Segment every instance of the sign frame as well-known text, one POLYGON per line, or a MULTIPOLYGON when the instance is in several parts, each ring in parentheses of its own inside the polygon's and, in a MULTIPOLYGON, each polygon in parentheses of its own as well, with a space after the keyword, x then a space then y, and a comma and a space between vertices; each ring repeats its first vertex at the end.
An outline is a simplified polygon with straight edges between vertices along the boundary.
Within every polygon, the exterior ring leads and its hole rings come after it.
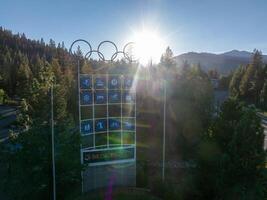
POLYGON ((93 139, 93 147, 81 147, 80 154, 81 152, 81 163, 90 166, 96 166, 114 164, 124 163, 131 162, 136 162, 136 89, 135 76, 130 74, 82 74, 78 73, 79 107, 79 128, 81 137, 92 135, 93 139), (84 154, 93 152, 100 153, 107 151, 121 150, 125 150, 133 148, 134 153, 133 157, 124 159, 112 160, 98 161, 100 162, 84 163, 84 154), (121 136, 121 140, 120 144, 116 145, 110 145, 109 138, 109 134, 113 132, 120 132, 121 136), (93 125, 93 131, 87 134, 82 134, 82 123, 87 120, 91 120, 93 125), (92 118, 81 119, 81 108, 85 106, 92 107, 92 118), (102 147, 96 145, 96 134, 100 133, 106 133, 106 146, 102 147), (106 117, 96 118, 95 115, 95 106, 106 106, 106 117), (81 98, 81 94, 85 91, 91 93, 92 99, 91 104, 83 105, 81 98), (132 133, 134 134, 134 140, 132 144, 123 144, 123 132, 132 133), (120 130, 109 130, 109 123, 110 119, 120 119, 120 130), (120 107, 120 116, 110 117, 109 114, 109 106, 113 106, 111 105, 116 105, 120 107), (96 124, 95 124, 97 120, 106 120, 106 130, 102 132, 97 132, 95 129, 96 124), (134 112, 134 116, 124 116, 122 111, 124 105, 130 106, 133 112, 134 112), (119 93, 120 97, 120 102, 110 102, 110 92, 119 93), (100 103, 100 104, 96 102, 95 95, 100 91, 103 95, 104 91, 106 97, 104 101, 100 103), (128 119, 133 121, 132 125, 134 128, 133 130, 123 129, 124 125, 124 121, 128 119), (119 87, 110 87, 110 77, 114 77, 118 79, 119 87), (85 78, 83 77, 88 77, 91 82, 89 88, 84 88, 84 85, 88 85, 88 81, 85 80, 86 84, 81 84, 81 80, 85 78), (95 87, 95 80, 100 80, 104 80, 104 86, 99 87, 95 87), (134 99, 129 102, 124 99, 129 93, 134 99), (129 85, 125 85, 126 81, 130 80, 131 79, 132 83, 132 87, 129 87, 129 85))

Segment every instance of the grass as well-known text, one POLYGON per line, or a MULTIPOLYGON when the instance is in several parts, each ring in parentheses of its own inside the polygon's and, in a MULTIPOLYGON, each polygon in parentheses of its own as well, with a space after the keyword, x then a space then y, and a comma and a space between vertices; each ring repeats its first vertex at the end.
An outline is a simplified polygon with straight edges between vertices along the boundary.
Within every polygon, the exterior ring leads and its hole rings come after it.
MULTIPOLYGON (((114 192, 111 199, 114 200, 161 200, 147 192, 141 192, 138 190, 121 190, 119 191, 114 191, 114 192)), ((96 192, 92 191, 93 192, 86 193, 81 196, 78 197, 73 199, 74 200, 105 200, 105 191, 100 191, 96 192)))

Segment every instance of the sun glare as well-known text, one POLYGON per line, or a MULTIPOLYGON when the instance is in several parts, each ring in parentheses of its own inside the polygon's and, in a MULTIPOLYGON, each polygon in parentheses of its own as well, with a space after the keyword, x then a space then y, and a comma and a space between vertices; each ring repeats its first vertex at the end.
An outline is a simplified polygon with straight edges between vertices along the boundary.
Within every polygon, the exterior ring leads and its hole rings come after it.
POLYGON ((158 63, 160 60, 160 58, 164 51, 166 47, 162 37, 160 37, 158 33, 154 31, 142 30, 144 31, 134 33, 132 40, 130 40, 134 42, 135 46, 132 51, 133 51, 134 56, 139 60, 140 64, 144 65, 145 66, 150 63, 158 63))

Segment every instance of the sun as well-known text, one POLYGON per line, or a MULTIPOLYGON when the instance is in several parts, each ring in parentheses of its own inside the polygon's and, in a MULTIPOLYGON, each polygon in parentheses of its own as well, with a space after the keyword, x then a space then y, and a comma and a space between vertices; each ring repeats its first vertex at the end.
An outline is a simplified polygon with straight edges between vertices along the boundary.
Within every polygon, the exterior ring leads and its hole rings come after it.
POLYGON ((161 56, 165 50, 166 46, 164 41, 162 37, 160 37, 159 33, 155 31, 147 30, 142 30, 142 31, 134 33, 131 40, 134 44, 134 48, 132 50, 132 54, 138 59, 139 63, 145 66, 152 62, 153 63, 158 63, 160 60, 161 56))

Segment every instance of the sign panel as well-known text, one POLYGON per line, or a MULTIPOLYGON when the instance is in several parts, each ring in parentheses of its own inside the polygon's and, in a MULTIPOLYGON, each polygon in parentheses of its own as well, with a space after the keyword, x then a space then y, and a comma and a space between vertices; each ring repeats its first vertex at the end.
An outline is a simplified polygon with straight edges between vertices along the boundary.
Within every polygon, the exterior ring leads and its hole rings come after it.
POLYGON ((120 103, 121 101, 121 95, 120 91, 109 91, 108 97, 109 103, 120 103))
POLYGON ((83 152, 84 164, 88 164, 92 163, 96 164, 99 163, 115 161, 120 161, 128 159, 133 159, 134 158, 135 150, 133 147, 131 148, 125 148, 113 149, 101 151, 89 151, 83 152))
POLYGON ((81 148, 82 163, 90 165, 102 165, 125 162, 135 162, 136 154, 136 92, 133 83, 133 76, 128 75, 98 74, 82 74, 80 77, 80 118, 80 131, 82 138, 82 150, 81 148))
POLYGON ((82 91, 81 94, 81 103, 80 101, 81 105, 91 105, 92 103, 92 92, 90 91, 82 91))
POLYGON ((86 76, 81 76, 81 89, 91 89, 92 85, 92 81, 91 76, 88 76, 84 75, 86 76))
POLYGON ((87 121, 82 121, 81 124, 81 133, 84 135, 88 134, 93 133, 93 121, 91 120, 85 120, 87 121))
POLYGON ((99 91, 97 90, 96 89, 95 94, 94 98, 95 96, 94 102, 95 100, 95 104, 106 104, 107 103, 106 92, 107 91, 102 90, 104 91, 100 90, 99 91))

